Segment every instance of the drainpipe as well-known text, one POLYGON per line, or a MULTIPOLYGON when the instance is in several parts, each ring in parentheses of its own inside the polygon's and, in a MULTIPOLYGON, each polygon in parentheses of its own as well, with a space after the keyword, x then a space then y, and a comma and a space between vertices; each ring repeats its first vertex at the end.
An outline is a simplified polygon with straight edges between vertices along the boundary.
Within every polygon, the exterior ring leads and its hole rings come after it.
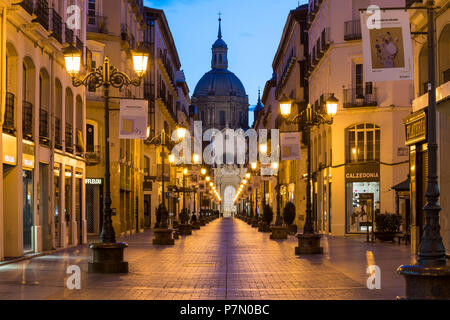
MULTIPOLYGON (((48 173, 48 183, 49 211, 47 214, 48 218, 47 220, 49 224, 50 239, 47 239, 50 243, 45 244, 48 246, 51 245, 52 249, 56 248, 56 237, 55 239, 56 231, 54 217, 55 208, 54 187, 54 171, 55 137, 55 113, 56 98, 54 93, 55 87, 55 63, 54 54, 51 54, 50 57, 50 99, 50 135, 52 143, 51 142, 50 163, 48 173)), ((45 249, 49 249, 48 247, 45 249)))
MULTIPOLYGON (((0 8, 1 14, 1 27, 0 59, 0 72, 1 76, 0 97, 0 135, 2 132, 2 128, 3 124, 4 114, 6 99, 6 12, 7 10, 5 6, 0 8)), ((4 260, 4 248, 5 240, 4 242, 3 221, 3 205, 0 205, 0 261, 4 260)), ((0 203, 3 204, 3 165, 2 138, 0 138, 0 199, 0 203)))

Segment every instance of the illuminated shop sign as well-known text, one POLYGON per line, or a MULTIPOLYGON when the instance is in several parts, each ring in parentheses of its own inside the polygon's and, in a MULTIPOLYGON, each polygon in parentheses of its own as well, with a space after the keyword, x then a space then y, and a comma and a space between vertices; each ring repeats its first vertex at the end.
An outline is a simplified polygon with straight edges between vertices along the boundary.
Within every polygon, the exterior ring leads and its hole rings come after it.
POLYGON ((17 142, 16 137, 6 134, 2 133, 3 147, 3 162, 4 164, 15 165, 17 164, 17 142))
POLYGON ((364 163, 360 164, 347 164, 346 167, 345 177, 347 182, 364 182, 379 181, 380 177, 380 167, 379 163, 364 163))
POLYGON ((86 178, 85 180, 85 184, 88 185, 102 185, 103 181, 104 180, 99 178, 95 179, 91 178, 86 178))

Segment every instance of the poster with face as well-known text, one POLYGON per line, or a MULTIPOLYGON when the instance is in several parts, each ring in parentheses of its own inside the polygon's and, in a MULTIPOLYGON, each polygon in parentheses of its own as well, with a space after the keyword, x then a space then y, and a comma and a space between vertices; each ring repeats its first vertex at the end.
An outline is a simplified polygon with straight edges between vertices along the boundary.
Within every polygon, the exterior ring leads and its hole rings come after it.
POLYGON ((410 33, 409 13, 404 10, 378 10, 377 12, 373 11, 361 11, 361 27, 363 44, 364 64, 364 76, 367 82, 375 82, 405 80, 413 80, 413 67, 412 44, 410 33))

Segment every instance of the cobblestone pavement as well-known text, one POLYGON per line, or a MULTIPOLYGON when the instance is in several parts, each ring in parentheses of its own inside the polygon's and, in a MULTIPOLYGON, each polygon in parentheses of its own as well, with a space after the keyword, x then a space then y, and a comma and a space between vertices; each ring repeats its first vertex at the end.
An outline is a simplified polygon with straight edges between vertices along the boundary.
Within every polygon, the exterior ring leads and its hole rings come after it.
POLYGON ((190 235, 177 240, 174 247, 160 247, 151 245, 153 236, 150 231, 120 239, 128 242, 129 246, 125 251, 125 260, 129 262, 129 275, 96 275, 87 273, 87 264, 92 254, 85 245, 29 260, 6 265, 0 267, 0 299, 151 299, 164 300, 177 299, 181 300, 234 299, 288 299, 393 299, 404 294, 404 280, 394 272, 398 266, 414 262, 408 246, 391 243, 368 244, 356 237, 323 237, 324 255, 295 257, 294 250, 298 240, 292 236, 287 240, 274 241, 269 239, 269 234, 259 232, 238 219, 218 219, 190 235), (66 271, 69 265, 78 265, 82 271, 81 290, 70 290, 65 288, 67 276, 66 271), (366 286, 367 277, 366 267, 375 264, 381 268, 381 290, 369 290, 366 286))

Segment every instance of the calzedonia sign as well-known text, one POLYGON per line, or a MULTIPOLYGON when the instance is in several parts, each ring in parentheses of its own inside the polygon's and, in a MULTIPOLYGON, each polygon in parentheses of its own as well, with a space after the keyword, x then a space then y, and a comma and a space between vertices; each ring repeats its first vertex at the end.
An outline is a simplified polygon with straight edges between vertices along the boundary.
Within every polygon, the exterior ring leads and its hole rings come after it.
POLYGON ((347 163, 346 168, 345 177, 347 182, 364 182, 379 181, 380 175, 380 167, 379 163, 373 162, 375 163, 348 164, 347 163))

